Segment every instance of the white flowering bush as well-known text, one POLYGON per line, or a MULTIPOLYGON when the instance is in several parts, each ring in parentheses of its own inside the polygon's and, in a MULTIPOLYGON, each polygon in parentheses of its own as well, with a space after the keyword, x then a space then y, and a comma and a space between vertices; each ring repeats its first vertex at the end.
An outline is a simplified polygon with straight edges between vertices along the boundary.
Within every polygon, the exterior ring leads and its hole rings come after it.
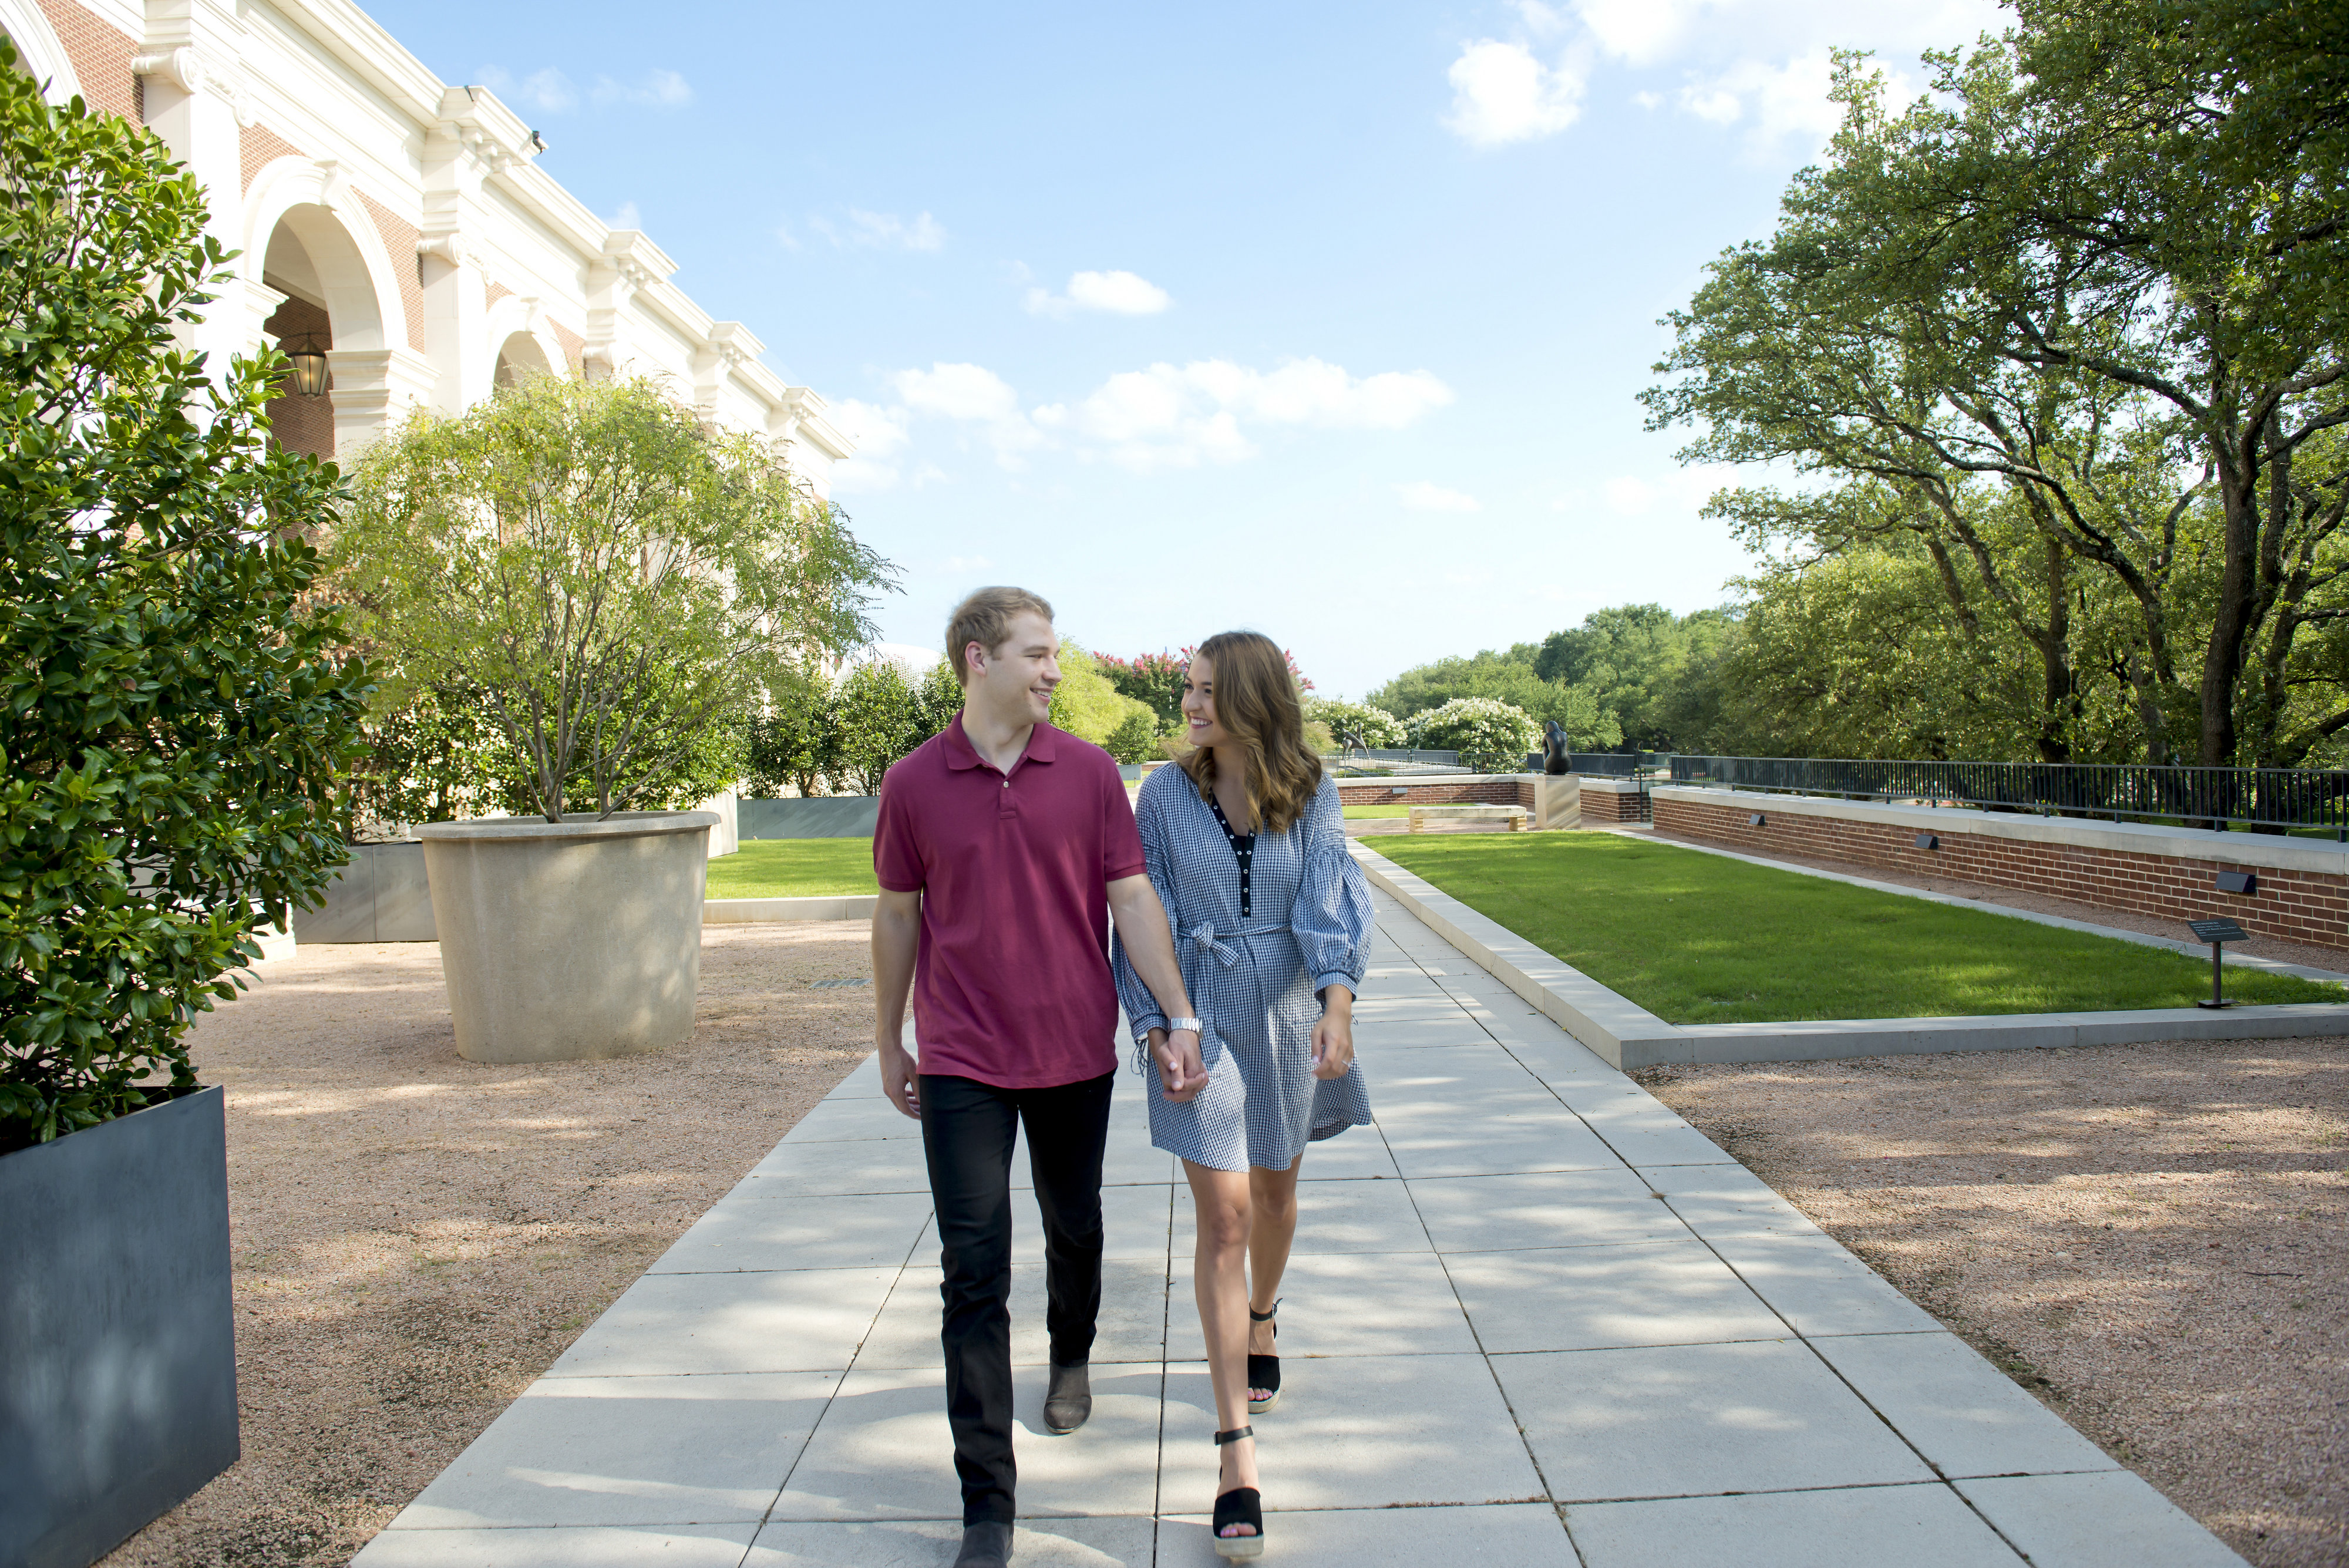
POLYGON ((1457 698, 1414 716, 1408 723, 1409 744, 1413 748, 1458 751, 1464 767, 1479 772, 1522 772, 1528 753, 1539 748, 1541 727, 1521 709, 1490 698, 1457 698))
POLYGON ((1342 701, 1308 698, 1304 706, 1307 722, 1324 724, 1334 737, 1357 737, 1362 746, 1373 749, 1402 748, 1409 743, 1403 723, 1383 709, 1342 701))

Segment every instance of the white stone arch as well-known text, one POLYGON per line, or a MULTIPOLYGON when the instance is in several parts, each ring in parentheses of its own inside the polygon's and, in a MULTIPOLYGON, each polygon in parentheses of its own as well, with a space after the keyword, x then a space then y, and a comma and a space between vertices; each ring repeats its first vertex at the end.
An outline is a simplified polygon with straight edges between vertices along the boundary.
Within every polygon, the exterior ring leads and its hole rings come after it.
POLYGON ((332 161, 287 157, 264 165, 247 192, 242 245, 243 269, 256 281, 272 236, 283 223, 308 253, 326 297, 337 351, 405 349, 409 341, 396 265, 358 200, 332 161))
POLYGON ((36 0, 0 0, 0 28, 16 47, 20 65, 35 80, 47 82, 47 96, 51 104, 63 105, 82 91, 69 58, 36 0))
POLYGON ((543 371, 561 376, 570 375, 569 358, 561 342, 554 335, 535 300, 508 294, 489 309, 484 319, 484 335, 494 385, 495 369, 502 356, 522 371, 543 371))

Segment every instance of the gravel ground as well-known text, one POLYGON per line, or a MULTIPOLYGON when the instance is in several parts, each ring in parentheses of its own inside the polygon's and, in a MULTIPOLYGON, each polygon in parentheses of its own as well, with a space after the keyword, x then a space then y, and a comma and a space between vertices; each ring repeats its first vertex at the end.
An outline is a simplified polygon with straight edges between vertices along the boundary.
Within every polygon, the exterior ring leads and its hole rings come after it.
POLYGON ((192 1042, 200 1078, 226 1087, 243 1459, 104 1561, 112 1568, 345 1563, 509 1404, 710 1203, 737 1182, 870 1048, 872 992, 865 987, 810 990, 812 981, 870 975, 867 933, 860 921, 712 928, 705 932, 697 1031, 685 1044, 620 1061, 521 1066, 477 1065, 455 1054, 436 944, 316 946, 262 968, 254 989, 199 1023, 192 1042))
POLYGON ((1642 1070, 1634 1076, 2078 1428, 2262 1568, 2349 1563, 2349 1040, 2335 1038, 1868 1058, 1841 1062, 1642 1070))

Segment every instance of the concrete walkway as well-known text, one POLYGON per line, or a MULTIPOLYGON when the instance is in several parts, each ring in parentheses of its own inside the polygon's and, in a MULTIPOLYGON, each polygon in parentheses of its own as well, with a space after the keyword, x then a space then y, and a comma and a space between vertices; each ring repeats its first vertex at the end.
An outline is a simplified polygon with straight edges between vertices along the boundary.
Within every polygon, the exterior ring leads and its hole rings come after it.
MULTIPOLYGON (((2215 1539, 2038 1404, 1686 1124, 1382 898, 1379 959, 1358 1010, 1358 1045, 1381 1120, 1309 1151, 1297 1253, 1282 1290, 1286 1399, 1257 1424, 1268 1506, 1267 1562, 1369 1568, 1460 1563, 1604 1568, 1948 1568, 2029 1562, 2042 1568, 2158 1568, 2240 1562, 2215 1539)), ((868 1060, 712 1209, 357 1559, 361 1568, 947 1564, 960 1530, 937 1355, 938 1273, 916 1129, 885 1105, 868 1060)), ((1110 1247, 1091 1424, 1067 1438, 1042 1433, 1042 1262, 1032 1208, 1020 1212, 1012 1335, 1022 1405, 1019 1564, 1209 1564, 1214 1420, 1190 1287, 1191 1205, 1171 1159, 1148 1147, 1140 1079, 1122 1075, 1104 1191, 1110 1247)))

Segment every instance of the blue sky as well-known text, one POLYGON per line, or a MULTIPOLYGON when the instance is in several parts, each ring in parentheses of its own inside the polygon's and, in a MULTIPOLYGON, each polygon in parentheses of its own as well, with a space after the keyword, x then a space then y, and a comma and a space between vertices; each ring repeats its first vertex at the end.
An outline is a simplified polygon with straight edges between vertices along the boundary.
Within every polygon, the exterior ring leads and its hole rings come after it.
POLYGON ((1656 319, 1686 301, 1711 256, 1768 230, 1785 181, 1823 142, 1827 48, 1863 47, 1912 84, 1920 48, 1963 45, 2003 17, 1982 0, 1566 0, 1566 4, 1008 6, 760 4, 669 7, 511 0, 496 6, 377 0, 373 15, 446 80, 489 83, 548 138, 543 166, 607 218, 636 220, 680 265, 676 280, 718 317, 745 320, 778 371, 824 394, 865 445, 835 484, 860 533, 904 568, 905 591, 880 607, 885 639, 932 645, 953 600, 978 584, 1017 581, 1053 599, 1064 630, 1090 647, 1130 655, 1249 625, 1287 643, 1323 693, 1358 695, 1415 662, 1538 638, 1605 604, 1656 599, 1682 612, 1720 602, 1742 554, 1699 510, 1723 476, 1679 467, 1680 435, 1645 433, 1636 396, 1668 338, 1656 319))

